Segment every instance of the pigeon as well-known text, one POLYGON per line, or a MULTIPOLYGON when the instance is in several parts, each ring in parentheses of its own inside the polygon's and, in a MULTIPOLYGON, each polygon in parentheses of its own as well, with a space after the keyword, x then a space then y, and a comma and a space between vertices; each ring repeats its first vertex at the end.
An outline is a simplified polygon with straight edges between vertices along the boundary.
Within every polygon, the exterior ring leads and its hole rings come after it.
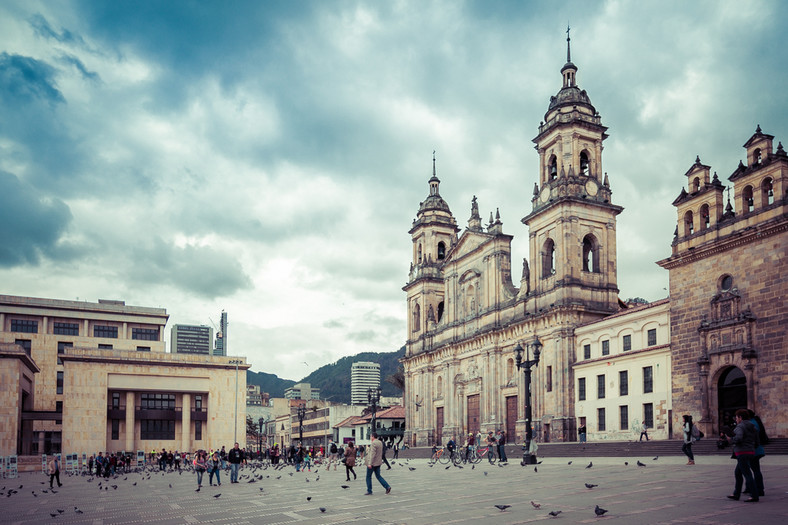
POLYGON ((75 508, 75 513, 78 514, 83 514, 83 511, 82 511, 76 507, 75 508))
POLYGON ((56 509, 59 514, 61 514, 65 512, 64 509, 56 509))
POLYGON ((497 505, 493 505, 497 508, 502 512, 503 512, 508 508, 512 506, 510 505, 505 505, 495 504, 497 505))
POLYGON ((538 464, 542 464, 543 460, 542 462, 541 460, 536 463, 538 464))
POLYGON ((409 471, 414 471, 417 469, 414 467, 408 467, 409 471))
POLYGON ((172 489, 172 485, 170 482, 169 487, 171 489, 172 489))
POLYGON ((261 487, 260 486, 259 491, 263 492, 261 491, 264 491, 264 489, 265 488, 261 487))
POLYGON ((595 509, 595 513, 597 516, 601 516, 608 512, 608 510, 602 508, 597 505, 596 505, 595 509))
POLYGON ((488 472, 486 471, 484 471, 484 475, 487 476, 488 476, 488 472))
POLYGON ((638 460, 637 462, 637 466, 642 467, 643 467, 647 466, 638 460))
POLYGON ((535 465, 534 470, 534 472, 537 473, 538 471, 537 467, 535 465))
POLYGON ((624 461, 626 462, 624 462, 625 466, 628 466, 628 462, 624 461))
POLYGON ((659 456, 655 456, 655 457, 651 459, 654 461, 658 460, 659 456))
POLYGON ((50 513, 50 516, 54 518, 58 517, 60 515, 56 513, 50 513))
POLYGON ((200 488, 199 487, 194 491, 196 492, 200 492, 200 488))
POLYGON ((549 515, 553 517, 557 517, 562 511, 558 510, 559 511, 553 511, 549 512, 549 515))
POLYGON ((325 513, 326 509, 325 507, 321 507, 318 509, 322 512, 320 513, 325 513))
POLYGON ((447 470, 452 466, 450 465, 449 465, 444 468, 447 470))
POLYGON ((221 493, 219 493, 213 496, 215 498, 219 498, 221 495, 221 493))
POLYGON ((136 486, 137 484, 137 482, 135 482, 134 481, 133 486, 136 486))
POLYGON ((308 500, 306 501, 311 501, 312 497, 310 496, 309 495, 306 499, 308 500))
POLYGON ((534 509, 539 509, 541 508, 541 504, 537 503, 533 502, 535 501, 530 501, 530 502, 534 509))
POLYGON ((572 463, 572 461, 570 461, 569 460, 568 465, 571 465, 572 463))
POLYGON ((346 485, 341 485, 341 488, 346 489, 347 489, 350 487, 346 485))
POLYGON ((590 462, 589 463, 585 468, 587 469, 592 468, 593 464, 594 463, 590 462))

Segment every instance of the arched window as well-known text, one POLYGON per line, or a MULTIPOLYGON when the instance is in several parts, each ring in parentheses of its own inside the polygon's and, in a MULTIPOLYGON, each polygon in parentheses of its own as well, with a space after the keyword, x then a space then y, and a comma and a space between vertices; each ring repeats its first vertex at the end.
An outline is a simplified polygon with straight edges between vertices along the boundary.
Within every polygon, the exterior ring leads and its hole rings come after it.
POLYGON ((701 205, 700 214, 700 224, 701 232, 709 228, 710 222, 709 208, 708 204, 701 205))
POLYGON ((441 241, 441 242, 438 243, 437 252, 437 260, 441 260, 445 258, 446 249, 445 247, 445 243, 441 241))
POLYGON ((587 153, 584 150, 580 155, 580 174, 584 176, 589 176, 589 161, 587 153))
POLYGON ((557 176, 557 159, 555 155, 552 155, 548 164, 548 169, 549 175, 548 180, 555 180, 557 176))
POLYGON ((441 320, 444 312, 444 301, 442 301, 438 303, 437 316, 437 320, 438 324, 441 320))
POLYGON ((583 240, 583 270, 589 272, 599 272, 599 255, 598 244, 595 238, 592 234, 587 234, 583 240))
POLYGON ((420 243, 418 246, 418 252, 417 259, 418 263, 421 263, 422 261, 422 246, 420 243))
POLYGON ((697 177, 695 177, 692 183, 691 193, 692 192, 693 193, 698 191, 700 187, 700 179, 697 177))
POLYGON ((413 326, 412 330, 415 332, 420 330, 420 306, 418 303, 414 303, 413 312, 413 326))
POLYGON ((762 201, 763 205, 767 206, 773 204, 774 202, 773 182, 771 178, 765 178, 761 186, 762 192, 762 201))
POLYGON ((694 232, 693 215, 691 211, 686 211, 684 218, 684 236, 691 236, 694 232))
POLYGON ((742 195, 743 203, 743 209, 745 213, 749 213, 753 212, 754 208, 753 188, 749 185, 744 188, 742 195))
POLYGON ((753 153, 753 158, 754 164, 758 164, 761 163, 762 159, 762 155, 761 150, 760 148, 756 148, 753 153))
POLYGON ((548 238, 543 245, 542 256, 542 277, 545 278, 552 276, 555 272, 555 248, 554 241, 548 238))

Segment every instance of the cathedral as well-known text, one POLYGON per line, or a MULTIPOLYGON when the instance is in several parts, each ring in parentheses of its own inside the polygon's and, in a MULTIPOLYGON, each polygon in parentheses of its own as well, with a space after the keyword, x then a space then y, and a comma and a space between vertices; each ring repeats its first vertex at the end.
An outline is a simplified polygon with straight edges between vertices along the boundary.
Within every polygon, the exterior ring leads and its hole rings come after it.
MULTIPOLYGON (((585 90, 579 89, 567 37, 567 61, 561 70, 562 87, 551 99, 534 141, 540 158, 530 211, 522 220, 529 230, 529 256, 523 262, 518 287, 512 282, 511 235, 505 234, 498 212, 484 226, 474 196, 466 228, 462 231, 442 195, 434 157, 428 197, 421 203, 411 227, 412 259, 406 286, 408 319, 406 353, 402 361, 405 373, 406 440, 412 446, 426 446, 490 430, 505 429, 509 442, 524 442, 529 408, 535 437, 539 441, 576 441, 578 426, 587 422, 578 409, 578 399, 586 403, 586 381, 574 367, 610 365, 609 341, 600 341, 602 359, 589 358, 591 345, 577 339, 576 329, 622 313, 627 308, 618 297, 616 253, 616 216, 624 209, 612 201, 611 183, 602 166, 602 151, 607 129, 585 90), (525 348, 526 360, 538 355, 538 364, 532 368, 531 407, 527 408, 526 382, 516 365, 515 347, 525 348)), ((757 410, 780 437, 788 432, 788 419, 778 408, 786 396, 786 259, 788 228, 788 158, 780 143, 775 151, 772 138, 759 129, 745 145, 747 158, 730 177, 736 206, 724 205, 724 186, 698 158, 686 174, 688 184, 673 203, 680 215, 670 257, 658 262, 670 275, 669 323, 664 325, 665 345, 651 340, 657 329, 648 329, 648 345, 661 351, 665 399, 643 404, 651 419, 654 406, 663 414, 659 429, 666 438, 679 438, 681 414, 691 414, 709 436, 714 434, 736 408, 747 406, 757 410)), ((608 376, 598 375, 597 398, 603 399, 608 376)), ((605 431, 604 408, 597 408, 596 431, 605 431)), ((620 430, 628 428, 627 414, 622 409, 620 430)), ((631 335, 622 336, 622 349, 628 352, 631 335)), ((649 371, 642 392, 651 392, 650 366, 649 371)))

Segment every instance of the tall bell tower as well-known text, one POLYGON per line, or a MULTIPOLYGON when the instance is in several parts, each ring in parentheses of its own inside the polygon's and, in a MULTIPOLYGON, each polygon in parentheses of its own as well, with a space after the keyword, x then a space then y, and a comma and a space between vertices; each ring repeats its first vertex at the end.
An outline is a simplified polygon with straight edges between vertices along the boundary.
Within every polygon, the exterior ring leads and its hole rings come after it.
POLYGON ((540 124, 538 134, 533 140, 539 153, 539 178, 534 187, 531 213, 521 220, 529 227, 530 296, 534 299, 530 307, 536 310, 549 307, 582 304, 593 310, 614 311, 618 308, 618 295, 616 261, 616 216, 624 209, 611 202, 611 189, 607 175, 602 168, 603 141, 607 138, 606 129, 586 92, 577 86, 577 67, 571 60, 569 29, 567 29, 567 61, 561 70, 563 87, 550 101, 544 120, 540 124))

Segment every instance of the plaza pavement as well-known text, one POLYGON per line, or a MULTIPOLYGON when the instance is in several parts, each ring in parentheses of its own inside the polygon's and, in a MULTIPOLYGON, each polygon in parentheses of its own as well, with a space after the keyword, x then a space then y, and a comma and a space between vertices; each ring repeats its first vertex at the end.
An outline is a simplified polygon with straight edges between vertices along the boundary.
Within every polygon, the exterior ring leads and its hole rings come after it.
POLYGON ((536 466, 521 467, 513 457, 509 466, 482 464, 461 468, 440 466, 429 467, 425 459, 402 460, 381 473, 394 488, 388 496, 373 477, 374 496, 365 496, 364 466, 357 466, 358 480, 346 483, 343 466, 334 471, 295 473, 293 468, 241 469, 242 482, 230 485, 228 476, 222 474, 222 487, 209 487, 206 473, 202 490, 197 493, 195 473, 132 473, 107 480, 61 475, 63 485, 54 495, 48 491, 48 477, 40 473, 21 473, 17 479, 0 479, 0 523, 7 524, 258 524, 511 524, 553 521, 560 523, 692 524, 788 523, 788 456, 767 456, 762 462, 766 495, 758 504, 725 499, 732 492, 734 461, 723 457, 696 457, 697 466, 686 466, 685 458, 676 456, 654 459, 648 457, 604 458, 548 458, 536 466), (610 512, 598 519, 594 512, 595 504, 610 512), (501 513, 495 504, 512 506, 501 513), (597 484, 592 490, 585 487, 584 483, 597 484), (531 500, 541 505, 540 509, 532 508, 531 500), (547 513, 560 510, 555 519, 547 513), (635 466, 639 459, 646 467, 635 466), (247 483, 254 476, 262 479, 247 483), (8 497, 9 489, 18 490, 8 497))

